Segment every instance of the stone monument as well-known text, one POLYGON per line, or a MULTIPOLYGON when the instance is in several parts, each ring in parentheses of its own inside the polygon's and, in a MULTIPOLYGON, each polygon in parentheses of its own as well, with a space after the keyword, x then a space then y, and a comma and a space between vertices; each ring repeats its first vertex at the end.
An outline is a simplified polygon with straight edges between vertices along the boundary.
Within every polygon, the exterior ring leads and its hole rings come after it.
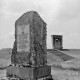
POLYGON ((51 35, 52 39, 52 43, 53 49, 62 49, 63 48, 62 41, 62 35, 51 35))
POLYGON ((14 77, 13 76, 23 80, 29 79, 30 80, 42 78, 46 78, 46 77, 50 78, 51 76, 51 66, 48 66, 47 63, 46 48, 47 50, 46 43, 46 34, 47 36, 46 29, 46 23, 44 22, 36 11, 31 11, 24 13, 15 23, 15 40, 12 52, 11 61, 12 66, 9 66, 7 69, 7 77, 12 77, 10 76, 14 77))

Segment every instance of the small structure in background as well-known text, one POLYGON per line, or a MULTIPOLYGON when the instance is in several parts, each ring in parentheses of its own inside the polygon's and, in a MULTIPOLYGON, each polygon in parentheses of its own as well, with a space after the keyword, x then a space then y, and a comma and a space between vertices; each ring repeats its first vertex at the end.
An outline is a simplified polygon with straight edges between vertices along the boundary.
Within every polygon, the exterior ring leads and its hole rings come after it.
POLYGON ((51 35, 52 39, 52 43, 53 49, 63 49, 63 45, 62 42, 63 44, 62 35, 51 35))

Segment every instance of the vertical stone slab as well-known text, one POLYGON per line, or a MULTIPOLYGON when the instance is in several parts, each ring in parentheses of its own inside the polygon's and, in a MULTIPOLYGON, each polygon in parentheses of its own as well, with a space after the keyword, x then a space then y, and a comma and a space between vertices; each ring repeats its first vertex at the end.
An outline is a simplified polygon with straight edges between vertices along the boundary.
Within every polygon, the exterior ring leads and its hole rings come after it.
POLYGON ((33 11, 29 11, 29 12, 23 14, 15 23, 15 41, 12 53, 12 58, 11 60, 13 64, 23 65, 38 66, 45 65, 47 63, 46 50, 46 24, 41 18, 37 12, 33 11))

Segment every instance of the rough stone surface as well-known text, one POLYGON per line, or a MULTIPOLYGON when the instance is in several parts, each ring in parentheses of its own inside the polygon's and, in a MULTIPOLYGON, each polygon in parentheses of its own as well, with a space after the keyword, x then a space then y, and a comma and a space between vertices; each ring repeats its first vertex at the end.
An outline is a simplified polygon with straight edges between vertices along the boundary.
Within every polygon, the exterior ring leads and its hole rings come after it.
POLYGON ((12 63, 16 65, 16 64, 21 65, 27 65, 36 66, 45 65, 47 63, 46 50, 46 24, 41 18, 37 12, 33 11, 29 11, 29 12, 23 14, 15 23, 15 38, 14 47, 13 47, 11 59, 12 63))
POLYGON ((51 74, 51 67, 50 66, 46 66, 45 64, 45 66, 31 67, 23 67, 9 66, 7 69, 7 77, 10 77, 12 75, 20 78, 33 80, 41 78, 50 76, 51 74))

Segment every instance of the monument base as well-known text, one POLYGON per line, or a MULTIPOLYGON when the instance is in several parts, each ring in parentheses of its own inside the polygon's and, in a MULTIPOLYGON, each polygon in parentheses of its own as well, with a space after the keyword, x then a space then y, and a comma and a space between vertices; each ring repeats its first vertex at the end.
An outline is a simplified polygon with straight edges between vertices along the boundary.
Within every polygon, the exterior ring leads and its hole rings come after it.
POLYGON ((34 67, 21 67, 13 66, 9 66, 7 69, 7 77, 14 77, 22 79, 26 79, 29 80, 27 79, 32 80, 41 78, 50 77, 51 75, 51 66, 45 65, 44 66, 34 67))

